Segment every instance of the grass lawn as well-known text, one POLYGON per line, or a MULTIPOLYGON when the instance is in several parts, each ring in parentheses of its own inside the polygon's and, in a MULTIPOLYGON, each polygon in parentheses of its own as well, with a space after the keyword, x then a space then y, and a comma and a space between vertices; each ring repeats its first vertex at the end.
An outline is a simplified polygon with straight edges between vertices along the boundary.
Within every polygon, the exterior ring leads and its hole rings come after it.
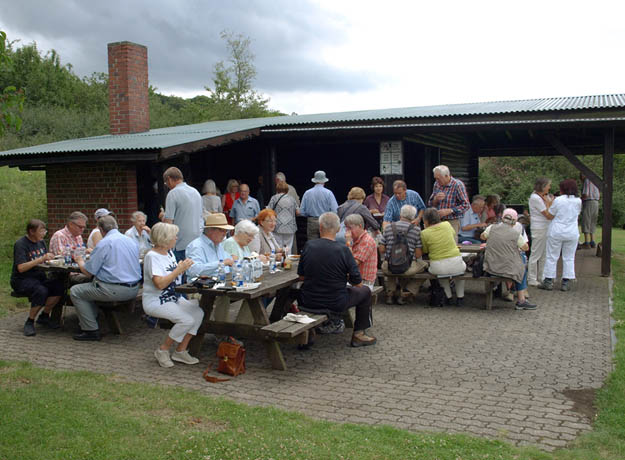
MULTIPOLYGON (((0 460, 57 459, 279 459, 444 459, 456 460, 481 459, 621 460, 625 458, 625 230, 614 230, 614 315, 616 336, 615 369, 597 395, 598 414, 593 431, 578 438, 571 447, 548 453, 532 448, 517 448, 507 443, 460 435, 413 433, 385 426, 373 427, 318 421, 297 414, 270 408, 257 408, 172 387, 120 382, 114 377, 85 372, 66 372, 43 370, 26 363, 0 362, 0 460)), ((38 190, 43 190, 44 173, 25 173, 0 167, 0 202, 5 213, 0 229, 0 317, 18 309, 26 309, 26 302, 8 297, 13 241, 22 234, 25 221, 31 217, 45 218, 45 198, 38 190)))

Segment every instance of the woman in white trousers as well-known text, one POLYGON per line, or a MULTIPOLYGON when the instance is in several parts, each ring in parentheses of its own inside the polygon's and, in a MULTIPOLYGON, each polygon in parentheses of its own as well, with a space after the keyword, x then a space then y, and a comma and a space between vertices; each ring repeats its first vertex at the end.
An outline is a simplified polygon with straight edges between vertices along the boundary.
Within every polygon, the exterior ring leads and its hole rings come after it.
POLYGON ((579 238, 578 219, 582 205, 581 200, 577 195, 577 182, 573 179, 567 179, 560 183, 560 195, 553 202, 548 212, 552 219, 548 230, 547 239, 546 260, 543 273, 544 279, 538 288, 548 290, 553 290, 553 283, 556 276, 556 270, 558 259, 562 253, 563 266, 561 290, 567 292, 570 288, 569 281, 575 279, 575 254, 579 238))
POLYGON ((538 286, 543 277, 543 272, 546 256, 546 250, 547 236, 550 220, 549 209, 553 200, 553 196, 549 194, 552 180, 542 177, 537 179, 534 186, 534 190, 529 199, 530 224, 531 234, 531 252, 528 264, 528 277, 527 281, 529 286, 538 286))

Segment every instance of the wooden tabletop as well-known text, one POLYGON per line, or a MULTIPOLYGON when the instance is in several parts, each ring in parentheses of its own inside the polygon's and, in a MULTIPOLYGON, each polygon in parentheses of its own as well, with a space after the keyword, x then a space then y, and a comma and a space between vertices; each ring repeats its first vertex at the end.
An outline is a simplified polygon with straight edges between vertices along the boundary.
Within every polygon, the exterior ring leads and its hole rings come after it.
POLYGON ((68 265, 62 264, 64 265, 52 265, 48 263, 42 263, 36 267, 44 271, 53 272, 80 273, 80 269, 77 264, 68 265))
POLYGON ((483 248, 482 248, 480 244, 471 244, 467 245, 461 244, 457 246, 461 253, 478 253, 485 249, 483 248))

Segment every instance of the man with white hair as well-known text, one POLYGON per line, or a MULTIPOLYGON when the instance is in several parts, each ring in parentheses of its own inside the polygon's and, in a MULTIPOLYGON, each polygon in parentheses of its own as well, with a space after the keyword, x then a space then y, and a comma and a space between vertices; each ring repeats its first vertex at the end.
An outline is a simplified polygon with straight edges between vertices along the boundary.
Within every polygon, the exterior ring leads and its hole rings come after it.
POLYGON ((340 225, 339 217, 333 212, 325 212, 319 218, 320 239, 308 241, 303 250, 298 268, 298 273, 303 283, 301 289, 301 304, 308 310, 332 310, 338 314, 342 313, 352 306, 356 306, 356 315, 353 335, 351 341, 353 347, 369 346, 376 343, 376 338, 365 334, 366 330, 372 326, 371 290, 362 284, 362 278, 353 255, 347 247, 335 241, 340 225))
POLYGON ((428 205, 437 209, 442 221, 449 221, 456 234, 456 242, 458 239, 458 235, 460 231, 460 219, 470 207, 470 203, 466 191, 465 185, 459 180, 452 177, 448 167, 444 165, 437 165, 433 170, 435 181, 432 193, 428 201, 428 205))
POLYGON ((477 230, 486 228, 488 224, 480 220, 485 207, 485 200, 480 195, 474 196, 470 207, 463 215, 460 220, 460 230, 458 234, 458 240, 461 242, 468 241, 474 244, 480 244, 483 242, 475 237, 477 230))
POLYGON ((277 172, 275 178, 276 185, 281 182, 286 184, 288 186, 288 190, 287 194, 293 198, 297 204, 297 207, 301 206, 300 205, 300 198, 296 190, 292 185, 287 183, 285 174, 281 172, 277 172))
POLYGON ((420 232, 420 228, 413 223, 418 210, 412 205, 403 205, 400 211, 400 220, 386 227, 381 238, 379 247, 380 255, 383 259, 382 269, 385 275, 386 303, 390 305, 395 300, 398 305, 405 305, 403 291, 407 291, 416 296, 422 282, 407 277, 423 271, 427 265, 420 259, 422 256, 420 232), (395 243, 399 239, 405 239, 407 246, 407 256, 410 263, 407 269, 401 273, 393 273, 389 268, 389 262, 395 243))
POLYGON ((300 215, 308 217, 307 222, 307 237, 308 241, 319 238, 320 237, 319 222, 319 216, 326 212, 336 213, 338 209, 338 205, 333 193, 325 187, 325 183, 329 181, 324 171, 319 170, 315 172, 314 177, 310 180, 317 185, 306 191, 302 199, 300 210, 300 215))

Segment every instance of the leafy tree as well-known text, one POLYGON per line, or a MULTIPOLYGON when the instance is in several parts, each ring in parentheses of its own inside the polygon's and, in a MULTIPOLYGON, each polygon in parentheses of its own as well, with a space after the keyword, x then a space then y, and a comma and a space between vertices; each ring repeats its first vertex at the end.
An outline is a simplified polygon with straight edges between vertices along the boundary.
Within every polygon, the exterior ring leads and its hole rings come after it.
MULTIPOLYGON (((0 93, 0 138, 6 131, 11 128, 19 130, 22 124, 22 120, 19 115, 23 108, 24 98, 22 90, 18 90, 15 85, 1 85, 2 90, 0 93)), ((0 74, 10 70, 14 66, 10 54, 11 44, 7 42, 6 32, 0 30, 0 74)))

